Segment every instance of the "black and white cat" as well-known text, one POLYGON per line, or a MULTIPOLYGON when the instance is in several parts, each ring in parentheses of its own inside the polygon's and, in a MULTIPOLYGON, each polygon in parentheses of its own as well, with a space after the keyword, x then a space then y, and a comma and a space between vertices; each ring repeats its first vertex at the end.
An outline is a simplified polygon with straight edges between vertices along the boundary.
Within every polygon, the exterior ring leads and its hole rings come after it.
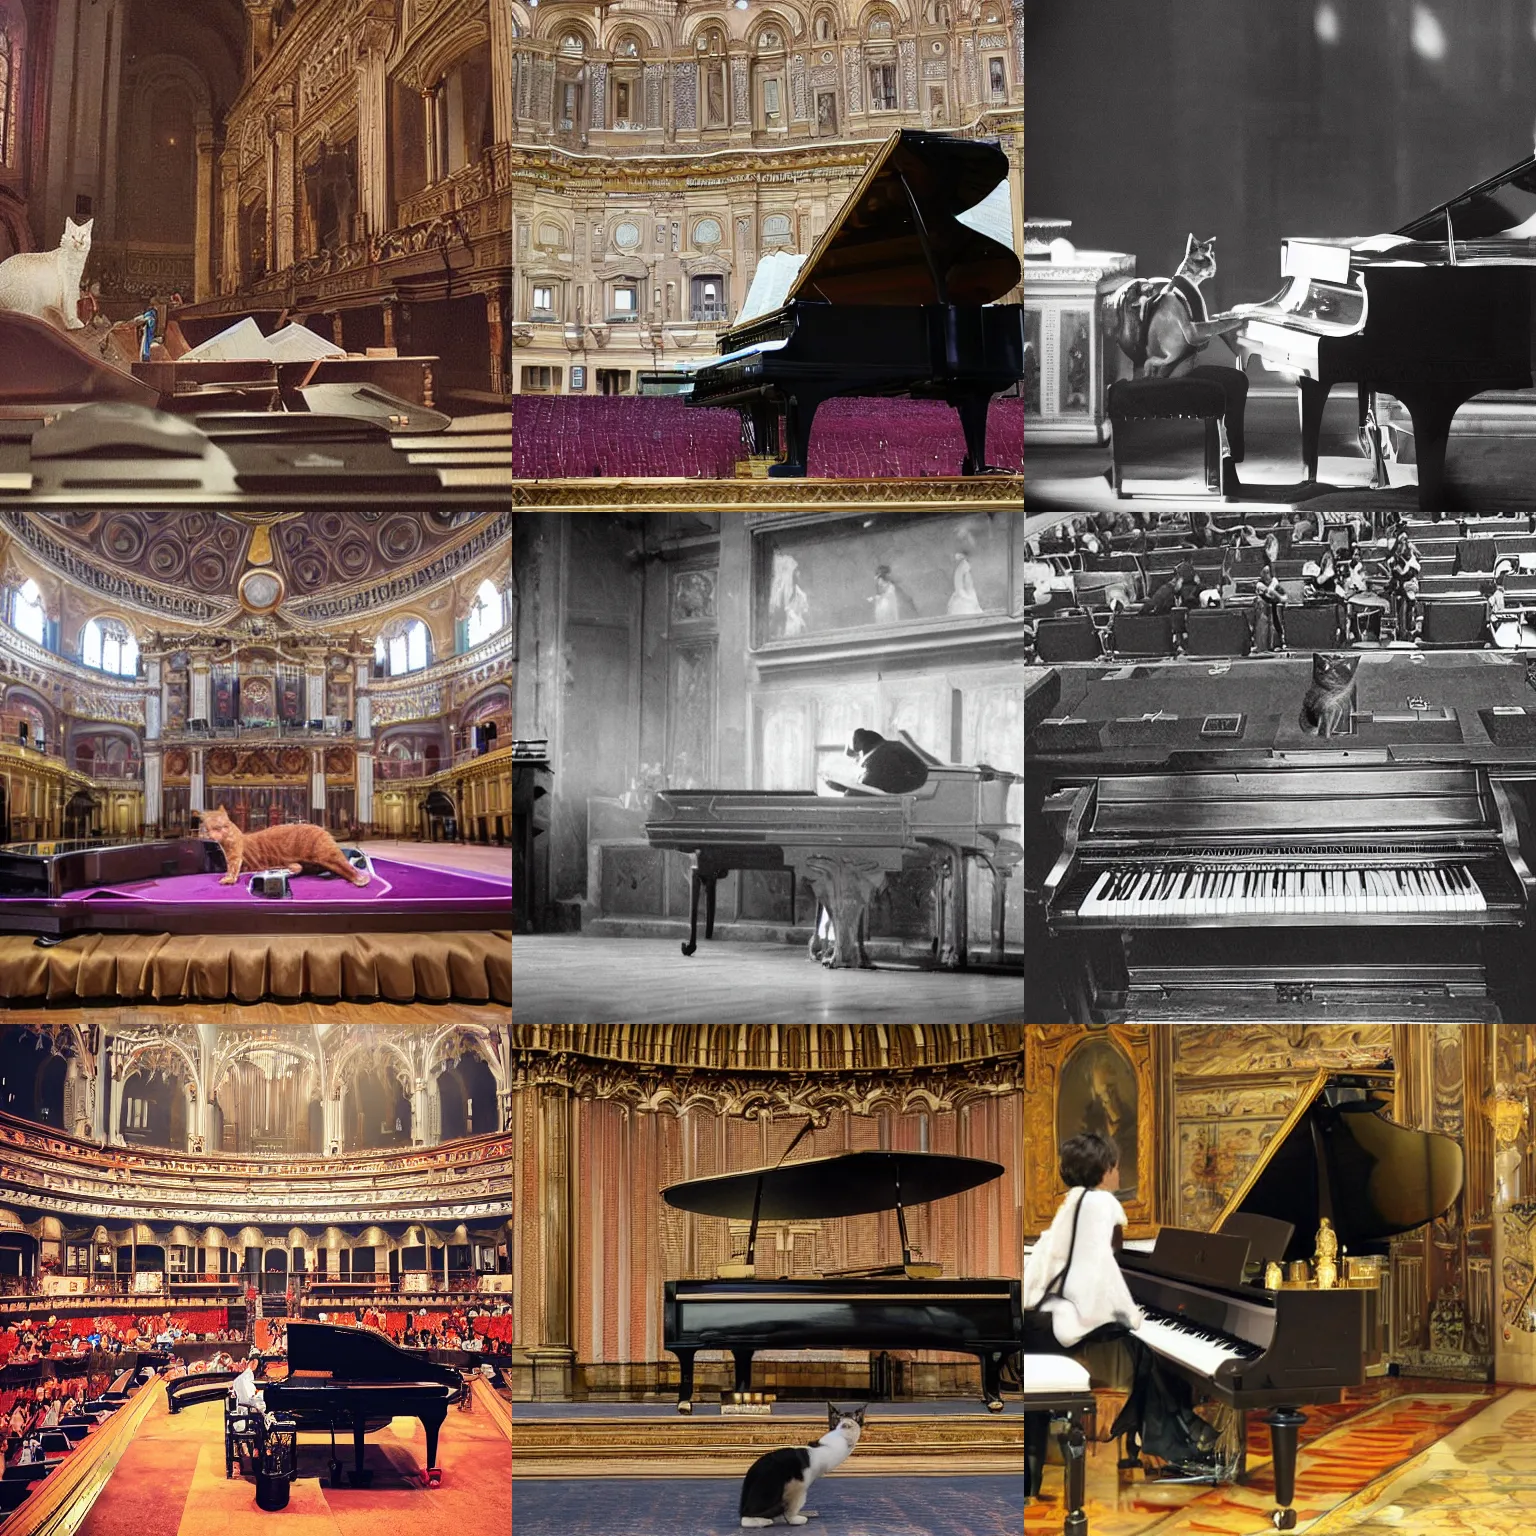
POLYGON ((817 1513, 803 1508, 810 1487, 817 1479, 836 1468, 851 1454, 861 1436, 865 1411, 864 1406, 845 1412, 828 1403, 829 1431, 811 1446, 782 1448, 767 1452, 750 1466, 743 1482, 739 1510, 742 1528, 770 1527, 781 1516, 787 1525, 803 1525, 817 1513))

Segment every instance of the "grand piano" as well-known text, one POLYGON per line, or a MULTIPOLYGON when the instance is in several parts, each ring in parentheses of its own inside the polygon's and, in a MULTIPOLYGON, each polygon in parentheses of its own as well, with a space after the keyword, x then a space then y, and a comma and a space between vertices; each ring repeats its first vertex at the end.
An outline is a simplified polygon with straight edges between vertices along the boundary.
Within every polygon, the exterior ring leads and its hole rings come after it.
POLYGON ((399 1347, 373 1329, 294 1319, 287 1324, 288 1376, 263 1387, 267 1411, 289 1413, 302 1428, 328 1427, 332 1433, 331 1485, 340 1486, 342 1471, 333 1446, 336 1426, 351 1423, 354 1440, 354 1466, 350 1475, 353 1486, 368 1487, 374 1475, 364 1467, 365 1436, 397 1416, 417 1417, 426 1432, 426 1464, 420 1475, 423 1486, 437 1486, 441 1476, 436 1461, 439 1434, 448 1406, 462 1400, 469 1388, 462 1373, 399 1347))
POLYGON ((954 1195, 990 1181, 1005 1171, 999 1163, 944 1154, 865 1151, 813 1159, 673 1185, 661 1192, 666 1203, 680 1210, 750 1221, 745 1262, 722 1265, 718 1278, 665 1282, 664 1347, 680 1359, 679 1412, 692 1412, 695 1353, 700 1350, 731 1350, 736 1392, 750 1391, 753 1352, 762 1349, 918 1349, 972 1353, 981 1366, 983 1400, 990 1411, 1002 1411, 1001 1374, 1004 1363, 1023 1343, 1022 1280, 941 1278, 939 1266, 913 1258, 906 1225, 906 1207, 954 1195), (819 1278, 758 1276, 756 1258, 758 1222, 838 1218, 895 1209, 903 1262, 819 1278))
POLYGON ((1536 160, 1535 156, 1526 158, 1411 220, 1389 236, 1284 240, 1281 260, 1286 286, 1265 304, 1234 306, 1248 318, 1233 337, 1245 362, 1251 356, 1298 381, 1303 459, 1307 479, 1316 480, 1321 419, 1328 395, 1335 383, 1356 382, 1359 393, 1363 445, 1373 458, 1374 484, 1384 484, 1387 475, 1372 394, 1386 391, 1401 401, 1412 417, 1420 508, 1438 514, 1445 504, 1443 473, 1450 427, 1458 407, 1481 391, 1530 387, 1536 338, 1531 289, 1536 277, 1536 160))
POLYGON ((1006 197, 990 196, 1006 186, 1009 164, 998 143, 906 129, 895 132, 876 154, 842 210, 817 241, 781 303, 764 313, 750 314, 719 335, 720 357, 696 369, 689 401, 693 405, 739 406, 751 421, 756 452, 770 451, 777 440, 778 412, 785 413, 785 458, 768 470, 771 476, 804 476, 814 415, 826 398, 849 395, 926 397, 947 400, 959 413, 967 445, 962 474, 986 472, 986 420, 991 397, 1013 386, 1023 375, 1023 307, 994 302, 1020 282, 1021 260, 1012 248, 1006 197))
POLYGON ((1297 1447, 1302 1405, 1333 1403, 1365 1380, 1367 1302, 1377 1300, 1371 1281, 1325 1290, 1288 1284, 1274 1291, 1261 1284, 1265 1263, 1310 1256, 1321 1217, 1330 1218, 1343 1250, 1353 1257, 1385 1254, 1391 1238, 1418 1229, 1448 1210, 1461 1191, 1465 1167, 1461 1145, 1447 1136, 1400 1127, 1386 1117, 1393 1105, 1392 1073, 1321 1073, 1300 1094, 1292 1112, 1252 1166, 1208 1233, 1165 1226, 1152 1244, 1127 1245, 1119 1260, 1130 1292, 1148 1316, 1135 1335, 1204 1396, 1238 1410, 1265 1409, 1271 1433, 1276 1506, 1271 1519, 1277 1529, 1293 1530, 1297 1447))
POLYGON ((656 794, 644 829, 651 846, 691 854, 691 933, 681 952, 687 957, 696 951, 700 886, 707 887, 706 940, 713 937, 717 881, 728 872, 743 869, 790 869, 809 879, 821 904, 833 915, 837 933, 831 967, 867 965, 858 937, 870 900, 888 876, 910 863, 939 862, 944 891, 940 958, 943 963, 964 966, 969 958, 964 858, 978 858, 993 871, 993 956, 1003 958, 1005 888, 1010 871, 1024 857, 1021 845, 1009 837, 1008 794, 1020 776, 985 765, 942 764, 901 730, 899 739, 924 760, 928 779, 915 791, 901 795, 858 789, 841 798, 800 791, 667 790, 656 794))

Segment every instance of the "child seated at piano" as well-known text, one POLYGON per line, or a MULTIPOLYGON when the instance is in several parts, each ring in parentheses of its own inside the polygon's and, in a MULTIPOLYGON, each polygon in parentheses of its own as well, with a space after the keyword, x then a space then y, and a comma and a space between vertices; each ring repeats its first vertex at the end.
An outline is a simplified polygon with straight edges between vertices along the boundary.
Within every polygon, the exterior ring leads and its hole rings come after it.
MULTIPOLYGON (((1130 1396, 1111 1429, 1111 1437, 1125 1435, 1131 1456, 1138 1433, 1144 1450, 1193 1475, 1207 1475, 1216 1433, 1193 1413, 1193 1394, 1182 1378, 1162 1368, 1156 1355, 1133 1336, 1145 1320, 1115 1260, 1126 1215, 1114 1192, 1119 1189, 1119 1152, 1114 1142, 1093 1132, 1071 1137, 1060 1149, 1060 1175, 1068 1190, 1050 1225, 1026 1262, 1023 1281, 1024 1352, 1080 1356, 1095 1345, 1113 1345, 1122 1359, 1109 1361, 1118 1384, 1130 1384, 1130 1396)), ((1039 1492, 1048 1432, 1047 1416, 1025 1412, 1026 1503, 1039 1492)), ((1102 1351, 1091 1366, 1108 1376, 1102 1351)))

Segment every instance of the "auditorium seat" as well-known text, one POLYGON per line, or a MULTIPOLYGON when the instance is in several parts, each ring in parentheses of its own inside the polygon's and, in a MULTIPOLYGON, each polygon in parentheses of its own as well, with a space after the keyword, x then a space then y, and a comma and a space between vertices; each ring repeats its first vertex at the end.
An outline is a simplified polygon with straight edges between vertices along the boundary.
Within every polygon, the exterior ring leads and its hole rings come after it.
POLYGON ((1175 654, 1174 628, 1174 614, 1135 614, 1122 612, 1115 615, 1111 631, 1111 649, 1117 656, 1138 657, 1167 657, 1175 654))
POLYGON ((1035 628, 1035 647, 1037 659, 1043 663, 1098 660, 1102 653, 1100 637, 1091 617, 1085 613, 1075 615, 1044 619, 1035 628))
POLYGON ((1339 620, 1337 604, 1325 603, 1286 606, 1282 618, 1287 648, 1291 650, 1330 649, 1339 644, 1339 620))
POLYGON ((1252 635, 1248 613, 1241 609, 1192 609, 1186 614, 1184 647, 1186 654, 1193 656, 1237 657, 1247 655, 1251 649, 1252 635))
POLYGON ((1479 648, 1487 638, 1487 606, 1481 598, 1473 601, 1438 598, 1426 598, 1420 603, 1421 621, 1420 643, 1427 648, 1479 648))

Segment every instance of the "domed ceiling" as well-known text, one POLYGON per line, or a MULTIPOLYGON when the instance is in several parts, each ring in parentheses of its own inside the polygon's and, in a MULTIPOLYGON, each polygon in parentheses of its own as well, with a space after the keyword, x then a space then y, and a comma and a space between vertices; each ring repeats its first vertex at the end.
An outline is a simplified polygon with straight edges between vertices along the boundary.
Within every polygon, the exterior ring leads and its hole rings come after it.
POLYGON ((465 514, 384 506, 295 512, 149 508, 12 508, 0 513, 6 527, 39 559, 73 582, 119 602, 195 624, 223 622, 242 610, 253 615, 273 615, 297 628, 330 624, 392 606, 444 581, 510 538, 511 510, 465 514))

